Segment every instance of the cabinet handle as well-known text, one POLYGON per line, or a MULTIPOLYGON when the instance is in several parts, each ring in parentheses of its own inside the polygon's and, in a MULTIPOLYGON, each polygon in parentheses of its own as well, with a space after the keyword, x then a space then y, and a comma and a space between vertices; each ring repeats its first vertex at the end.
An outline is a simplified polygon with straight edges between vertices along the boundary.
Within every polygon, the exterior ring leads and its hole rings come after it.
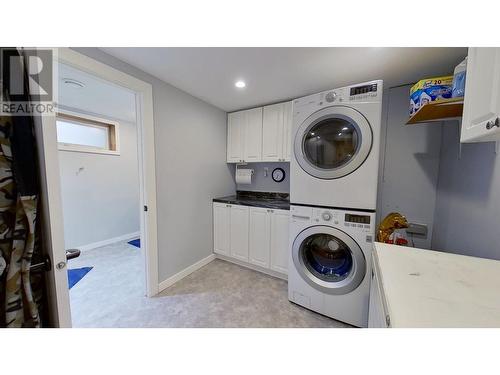
POLYGON ((496 127, 500 127, 500 117, 497 117, 495 121, 492 120, 487 122, 486 125, 486 129, 489 130, 496 126, 496 127))

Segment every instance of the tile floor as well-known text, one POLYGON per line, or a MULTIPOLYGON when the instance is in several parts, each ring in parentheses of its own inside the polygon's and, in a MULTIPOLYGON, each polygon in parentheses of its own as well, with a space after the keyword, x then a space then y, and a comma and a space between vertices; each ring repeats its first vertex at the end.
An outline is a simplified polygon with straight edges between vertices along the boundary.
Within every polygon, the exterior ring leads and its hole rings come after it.
POLYGON ((73 327, 325 327, 349 327, 348 325, 312 312, 287 301, 287 282, 220 260, 215 260, 172 286, 153 298, 143 296, 142 258, 139 249, 125 241, 85 252, 80 257, 69 262, 69 268, 93 266, 92 270, 70 290, 73 327))

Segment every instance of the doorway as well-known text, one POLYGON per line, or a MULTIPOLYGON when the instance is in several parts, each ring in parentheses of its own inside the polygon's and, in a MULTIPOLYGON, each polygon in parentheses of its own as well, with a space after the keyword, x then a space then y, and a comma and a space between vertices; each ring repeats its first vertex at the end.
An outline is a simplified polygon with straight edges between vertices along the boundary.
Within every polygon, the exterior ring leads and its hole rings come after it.
POLYGON ((130 299, 145 293, 144 265, 140 237, 140 218, 138 134, 135 93, 125 88, 111 83, 63 63, 58 64, 58 105, 56 121, 63 214, 65 248, 68 254, 68 283, 70 298, 72 322, 73 327, 94 327, 113 325, 110 320, 130 299))
MULTIPOLYGON (((140 255, 140 268, 144 277, 136 276, 140 281, 140 294, 150 297, 158 293, 156 202, 155 177, 153 115, 152 106, 152 86, 147 83, 69 49, 61 48, 55 55, 55 64, 62 65, 75 71, 92 76, 97 81, 118 88, 130 94, 135 104, 132 109, 136 127, 136 148, 138 183, 138 203, 135 210, 135 217, 139 222, 139 236, 112 237, 108 238, 125 242, 140 238, 140 247, 136 250, 140 255)), ((64 166, 60 159, 61 149, 75 142, 58 142, 58 127, 55 115, 43 118, 40 125, 35 127, 38 134, 41 165, 42 169, 42 212, 46 234, 47 248, 50 249, 53 267, 48 278, 49 301, 51 313, 51 325, 58 327, 71 327, 71 316, 68 286, 68 274, 65 266, 67 261, 70 269, 79 262, 74 259, 66 261, 66 245, 71 243, 64 240, 64 234, 69 233, 68 241, 75 241, 75 230, 65 230, 62 216, 64 203, 62 174, 64 166)), ((100 156, 116 157, 120 150, 121 134, 120 122, 108 114, 103 116, 88 108, 75 111, 71 103, 66 102, 61 104, 58 120, 65 120, 73 123, 65 129, 80 126, 79 131, 85 131, 78 122, 83 122, 92 129, 92 134, 100 133, 102 137, 90 144, 77 145, 81 147, 98 147, 102 149, 107 144, 108 150, 101 150, 100 156)), ((83 253, 99 245, 110 245, 104 240, 97 240, 83 245, 83 253)), ((73 163, 73 174, 82 176, 86 169, 75 168, 73 163)), ((78 154, 77 150, 64 150, 68 153, 78 154)), ((85 194, 80 197, 80 204, 85 202, 85 194)), ((72 242, 81 247, 81 243, 72 242)))

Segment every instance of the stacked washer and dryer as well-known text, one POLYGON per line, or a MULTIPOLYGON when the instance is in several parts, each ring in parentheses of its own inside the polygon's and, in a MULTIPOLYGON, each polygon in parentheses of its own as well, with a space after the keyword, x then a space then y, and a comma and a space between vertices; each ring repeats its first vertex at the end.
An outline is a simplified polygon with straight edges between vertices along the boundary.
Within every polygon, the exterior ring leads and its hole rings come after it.
POLYGON ((359 327, 367 327, 372 243, 375 237, 375 216, 378 176, 383 82, 378 80, 315 94, 295 100, 293 106, 292 158, 290 169, 290 241, 288 285, 289 300, 319 313, 359 327))

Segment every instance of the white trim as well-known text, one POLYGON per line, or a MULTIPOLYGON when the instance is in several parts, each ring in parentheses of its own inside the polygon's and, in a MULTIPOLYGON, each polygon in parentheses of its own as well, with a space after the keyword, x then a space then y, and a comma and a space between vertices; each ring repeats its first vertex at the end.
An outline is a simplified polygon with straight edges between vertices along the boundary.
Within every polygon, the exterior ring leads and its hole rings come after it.
POLYGON ((99 149, 87 147, 73 144, 61 143, 59 141, 58 146, 58 151, 73 152, 86 153, 99 154, 115 156, 120 156, 120 152, 118 151, 99 149))
POLYGON ((159 285, 159 292, 160 292, 171 286, 190 274, 206 265, 216 259, 216 254, 212 254, 207 257, 188 267, 178 273, 163 281, 159 285))
POLYGON ((59 48, 58 53, 58 61, 130 90, 135 93, 137 118, 140 191, 141 245, 145 249, 144 254, 146 295, 150 297, 156 295, 159 289, 158 278, 158 247, 157 224, 156 177, 153 107, 153 98, 152 85, 68 48, 59 48), (143 206, 148 206, 148 211, 143 211, 143 206))
MULTIPOLYGON (((60 180, 59 157, 57 145, 57 135, 55 119, 55 114, 40 116, 33 116, 40 170, 40 188, 41 214, 45 245, 53 265, 60 264, 66 264, 66 255, 64 245, 61 188, 60 180)), ((67 274, 66 267, 53 267, 46 273, 47 287, 47 296, 49 308, 49 324, 54 327, 67 328, 71 327, 71 316, 67 274)), ((54 60, 53 70, 58 66, 54 60)), ((54 59, 57 54, 57 49, 54 49, 54 59)), ((57 85, 52 89, 57 93, 57 85)))
POLYGON ((58 150, 63 151, 90 153, 112 155, 120 156, 120 123, 114 120, 108 119, 93 115, 72 110, 58 108, 56 111, 56 123, 58 118, 59 117, 68 122, 78 123, 79 119, 83 120, 83 125, 89 126, 102 127, 109 126, 114 128, 114 133, 115 137, 114 141, 115 145, 115 150, 93 147, 79 144, 75 144, 60 142, 58 142, 58 150), (85 120, 93 123, 97 123, 96 125, 85 123, 85 120), (65 114, 67 116, 73 118, 65 118, 65 114))
POLYGON ((255 271, 263 273, 268 275, 274 277, 287 281, 289 277, 285 274, 269 269, 262 267, 236 259, 234 258, 219 254, 215 254, 216 258, 219 259, 230 262, 243 267, 254 270, 255 271))
POLYGON ((139 238, 140 236, 140 231, 136 231, 138 232, 131 233, 100 241, 80 246, 75 246, 76 249, 78 249, 83 252, 91 250, 100 247, 109 245, 114 243, 132 239, 139 238))

